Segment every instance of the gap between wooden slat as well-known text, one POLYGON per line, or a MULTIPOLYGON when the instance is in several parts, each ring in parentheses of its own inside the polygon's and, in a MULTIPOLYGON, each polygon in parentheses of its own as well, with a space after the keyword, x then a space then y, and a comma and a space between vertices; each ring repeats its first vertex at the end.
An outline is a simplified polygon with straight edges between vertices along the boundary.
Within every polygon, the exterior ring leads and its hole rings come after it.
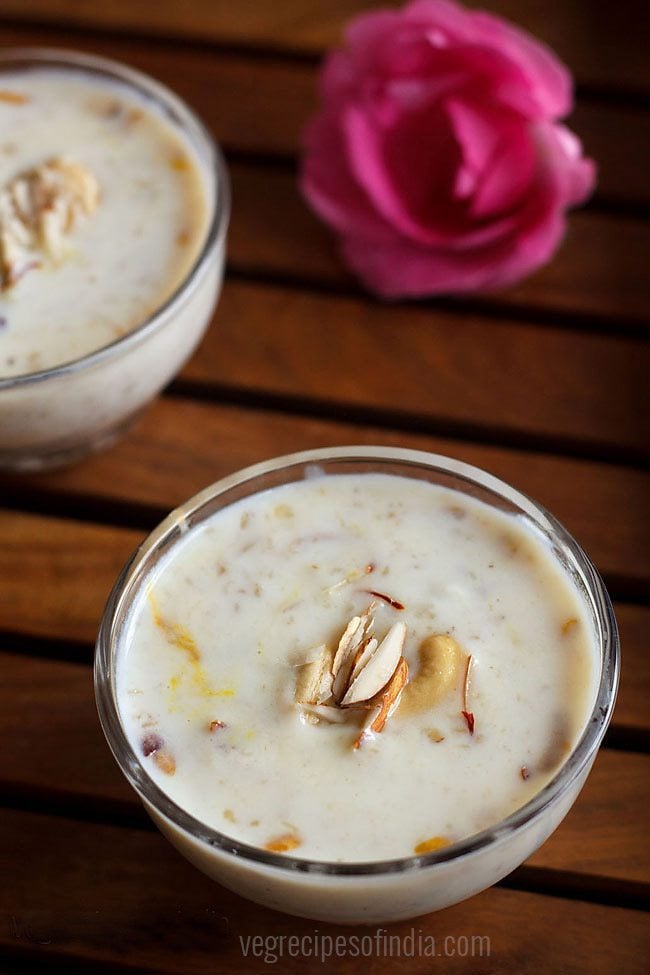
MULTIPOLYGON (((74 12, 58 9, 51 11, 47 6, 31 10, 22 3, 18 9, 6 9, 2 19, 5 25, 26 31, 63 26, 68 31, 84 37, 93 36, 118 40, 131 39, 167 47, 173 43, 189 49, 228 53, 235 52, 240 55, 287 60, 303 64, 318 64, 327 50, 341 42, 346 17, 336 17, 338 28, 316 43, 299 38, 293 43, 287 39, 291 32, 284 27, 272 37, 243 35, 239 32, 214 30, 171 23, 156 23, 155 15, 145 24, 130 20, 126 23, 103 23, 101 18, 78 23, 74 12)), ((592 99, 627 104, 634 102, 646 107, 650 94, 643 84, 608 79, 604 82, 579 78, 575 88, 581 96, 592 99)), ((515 26, 537 33, 535 27, 525 24, 525 12, 516 7, 510 15, 515 26)), ((361 11, 350 9, 348 17, 361 11)), ((567 56, 569 69, 573 57, 567 56)))
POLYGON ((603 741, 602 747, 612 750, 642 753, 646 753, 650 752, 650 729, 635 728, 631 727, 618 725, 614 723, 609 728, 603 741))
MULTIPOLYGON (((243 450, 228 441, 234 420, 230 419, 224 449, 234 450, 238 461, 227 466, 218 451, 203 452, 197 462, 194 450, 201 449, 200 438, 191 438, 187 450, 187 461, 194 464, 188 486, 182 488, 178 477, 169 477, 165 458, 152 442, 152 458, 160 467, 163 488, 143 491, 136 476, 133 493, 138 500, 122 491, 104 490, 105 479, 99 473, 109 460, 101 457, 90 463, 88 480, 67 475, 38 478, 4 478, 2 500, 9 510, 44 514, 68 521, 149 531, 179 502, 234 467, 243 467, 265 455, 253 445, 243 450)), ((605 486, 597 493, 604 512, 610 503, 620 504, 620 491, 626 497, 625 480, 631 477, 633 486, 629 499, 641 517, 643 487, 647 476, 639 472, 544 457, 466 443, 455 445, 461 456, 513 481, 511 468, 525 462, 532 466, 532 481, 525 480, 520 486, 558 512, 584 539, 584 531, 571 519, 579 518, 581 506, 569 505, 570 512, 561 507, 556 490, 547 495, 542 471, 546 470, 548 477, 572 477, 588 491, 591 477, 603 476, 605 486)), ((608 563, 607 548, 590 535, 592 549, 596 543, 598 564, 602 566, 613 597, 624 602, 647 602, 650 598, 650 584, 641 542, 643 529, 624 519, 626 558, 620 552, 608 563)), ((282 453, 300 446, 320 446, 345 440, 338 425, 324 422, 306 430, 305 437, 297 443, 291 417, 270 413, 260 415, 262 436, 278 438, 275 453, 282 453)), ((422 444, 420 434, 404 438, 409 446, 426 447, 440 453, 453 453, 454 443, 437 438, 426 438, 422 444)), ((116 448, 124 464, 130 465, 135 461, 129 455, 134 449, 136 464, 139 458, 137 429, 130 445, 128 441, 116 448)), ((368 443, 363 431, 369 431, 373 443, 387 440, 383 430, 356 426, 354 441, 368 443)), ((211 427, 211 444, 224 435, 223 426, 233 411, 219 412, 219 423, 211 427)), ((234 418, 241 417, 237 427, 240 437, 251 436, 251 418, 235 409, 234 418)), ((177 436, 185 435, 183 426, 177 424, 168 433, 173 449, 177 449, 177 436)), ((145 419, 143 423, 143 448, 148 444, 145 419)), ((598 530, 590 523, 589 532, 598 530)), ((388 440, 401 439, 398 434, 388 440)), ((172 409, 168 416, 177 416, 172 409)))
MULTIPOLYGON (((396 306, 404 308, 412 306, 421 309, 437 309, 457 316, 474 315, 490 320, 513 321, 556 329, 607 335, 613 338, 643 338, 648 332, 648 323, 643 320, 622 318, 614 320, 609 316, 591 312, 569 311, 558 309, 551 310, 513 302, 500 303, 493 295, 487 304, 479 297, 456 296, 452 298, 421 299, 411 302, 396 302, 396 306)), ((227 279, 258 285, 313 292, 321 295, 358 299, 362 298, 369 303, 384 304, 371 295, 362 291, 352 282, 334 282, 300 272, 291 273, 231 261, 227 262, 227 279)))
MULTIPOLYGON (((583 876, 567 871, 524 864, 493 886, 559 898, 643 910, 650 910, 650 886, 636 881, 627 881, 605 877, 583 876)), ((14 786, 10 783, 0 782, 0 808, 69 820, 143 831, 149 833, 156 832, 156 827, 141 806, 109 800, 88 799, 62 791, 58 793, 48 790, 30 789, 22 785, 14 786)))
MULTIPOLYGON (((263 151, 233 147, 224 142, 223 147, 227 162, 232 165, 259 166, 281 172, 290 173, 298 178, 298 162, 295 154, 273 150, 263 151)), ((633 197, 619 198, 610 194, 599 192, 597 185, 594 195, 587 200, 581 208, 614 217, 623 216, 642 221, 650 219, 650 201, 633 197)))
MULTIPOLYGON (((143 503, 101 498, 67 491, 59 493, 48 491, 40 493, 36 487, 32 493, 22 485, 14 498, 3 491, 2 507, 11 511, 70 519, 100 526, 137 529, 146 532, 152 531, 168 514, 168 509, 143 503)), ((601 573, 610 597, 619 602, 650 605, 650 579, 635 577, 612 571, 601 573)))
POLYGON ((228 385, 223 383, 181 378, 175 379, 165 391, 166 396, 210 402, 247 409, 294 415, 359 425, 370 425, 396 431, 428 434, 434 436, 516 450, 521 449, 534 453, 586 460, 643 470, 650 470, 650 446, 644 450, 609 442, 599 443, 576 439, 559 434, 549 435, 531 431, 523 431, 485 423, 474 423, 448 418, 436 418, 394 408, 384 409, 341 401, 325 400, 316 396, 292 395, 228 385))
MULTIPOLYGON (((26 34, 25 47, 29 44, 28 38, 32 35, 39 35, 32 46, 43 46, 43 34, 49 30, 67 34, 81 41, 87 41, 91 38, 126 46, 139 43, 169 51, 181 48, 223 57, 238 58, 255 58, 266 62, 287 63, 316 67, 321 63, 323 55, 319 52, 302 50, 289 44, 274 46, 253 41, 222 41, 198 35, 171 36, 167 33, 130 26, 123 30, 89 23, 80 25, 66 18, 41 16, 22 19, 0 10, 0 28, 26 34)), ((636 93, 634 89, 627 91, 619 87, 593 86, 594 95, 588 96, 595 100, 608 99, 639 99, 645 107, 645 94, 642 90, 636 93)), ((592 86, 586 85, 588 93, 592 86)))
MULTIPOLYGON (((584 210, 575 212, 570 218, 567 236, 557 256, 538 272, 499 294, 483 294, 479 305, 500 310, 507 305, 515 309, 532 308, 550 320, 557 314, 579 321, 630 327, 647 328, 649 320, 644 255, 650 243, 650 225, 627 218, 612 219, 584 210)), ((238 163, 230 168, 235 200, 240 200, 234 211, 228 242, 230 266, 251 273, 282 275, 290 279, 297 276, 310 283, 319 281, 332 288, 355 287, 351 273, 342 265, 333 237, 304 204, 293 175, 238 163)))

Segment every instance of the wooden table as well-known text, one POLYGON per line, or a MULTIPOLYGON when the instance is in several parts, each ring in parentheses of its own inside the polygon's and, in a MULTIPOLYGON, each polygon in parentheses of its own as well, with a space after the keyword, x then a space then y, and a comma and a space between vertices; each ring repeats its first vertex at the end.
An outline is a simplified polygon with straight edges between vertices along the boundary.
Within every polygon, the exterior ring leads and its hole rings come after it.
MULTIPOLYGON (((295 159, 300 128, 313 106, 318 53, 336 40, 343 19, 369 3, 358 0, 247 0, 110 0, 1 0, 2 44, 45 44, 90 50, 132 63, 171 84, 201 113, 226 150, 235 187, 227 282, 213 328, 181 375, 117 447, 72 469, 1 481, 0 542, 0 786, 2 855, 0 972, 20 971, 36 959, 41 971, 215 973, 267 971, 271 962, 244 956, 240 937, 342 932, 261 909, 214 885, 186 864, 152 828, 109 754, 98 726, 92 691, 92 646, 105 596, 129 552, 169 509, 221 475, 263 458, 301 448, 344 443, 400 444, 450 454, 486 468, 528 492, 557 514, 596 560, 613 595, 622 633, 624 669, 614 722, 587 786, 564 824, 533 858, 498 886, 448 911, 392 927, 390 933, 444 936, 489 936, 491 957, 451 957, 364 960, 368 972, 630 973, 648 971, 648 790, 650 714, 647 657, 650 626, 647 500, 649 496, 647 415, 650 210, 650 67, 641 38, 644 4, 485 2, 548 40, 578 74, 578 106, 572 123, 600 164, 599 192, 587 208, 571 217, 569 235, 554 263, 524 283, 494 297, 385 306, 363 295, 338 262, 330 235, 308 212, 296 193, 295 159)), ((359 959, 284 958, 276 972, 356 971, 359 959)))

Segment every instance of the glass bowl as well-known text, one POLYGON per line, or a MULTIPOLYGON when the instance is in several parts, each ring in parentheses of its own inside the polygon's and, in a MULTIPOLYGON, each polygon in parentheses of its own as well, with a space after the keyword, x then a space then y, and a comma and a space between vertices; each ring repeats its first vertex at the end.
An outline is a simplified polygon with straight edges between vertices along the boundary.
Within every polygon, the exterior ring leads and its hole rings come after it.
POLYGON ((254 901, 282 911, 319 920, 343 923, 378 923, 417 916, 456 903, 497 882, 531 855, 552 833, 572 806, 586 779, 611 718, 619 677, 619 641, 612 607, 601 578, 586 555, 564 528, 535 502, 493 476, 459 461, 418 451, 377 447, 344 447, 303 452, 264 462, 222 479, 177 509, 145 540, 122 571, 107 602, 98 637, 95 661, 95 687, 99 714, 106 738, 120 767, 160 830, 186 858, 215 880, 254 901), (235 840, 201 822, 170 799, 151 778, 130 743, 121 722, 116 695, 116 657, 123 628, 131 606, 153 570, 186 534, 222 508, 258 492, 313 475, 315 471, 330 474, 380 472, 425 480, 471 495, 499 510, 518 514, 547 539, 552 551, 579 590, 594 630, 601 658, 595 703, 583 734, 554 777, 533 798, 495 826, 430 854, 376 862, 325 862, 269 852, 235 840))
POLYGON ((173 294, 147 320, 112 343, 68 363, 39 371, 0 379, 0 469, 31 471, 72 462, 89 452, 109 446, 180 369, 196 347, 211 318, 221 286, 225 256, 225 243, 230 207, 229 179, 221 152, 202 123, 179 97, 156 81, 124 65, 106 59, 75 52, 44 49, 7 49, 0 50, 0 84, 5 71, 41 69, 71 71, 118 83, 150 104, 153 110, 162 115, 193 148, 202 173, 209 210, 206 238, 193 264, 173 294))

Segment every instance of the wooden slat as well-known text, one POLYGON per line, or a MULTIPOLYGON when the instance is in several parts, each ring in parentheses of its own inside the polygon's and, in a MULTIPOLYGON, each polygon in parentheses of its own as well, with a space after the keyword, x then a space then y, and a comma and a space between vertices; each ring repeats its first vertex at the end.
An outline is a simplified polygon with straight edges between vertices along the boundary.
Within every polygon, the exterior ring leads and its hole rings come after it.
MULTIPOLYGON (((588 320, 608 319, 613 322, 645 323, 648 319, 648 282, 646 256, 650 249, 650 224, 632 218, 612 217, 588 211, 577 211, 570 219, 568 234, 559 252, 550 264, 519 285, 480 300, 485 307, 533 308, 552 317, 553 313, 577 314, 588 320)), ((353 288, 352 279, 339 260, 333 238, 306 207, 299 194, 293 174, 273 171, 251 164, 238 163, 231 168, 235 204, 228 245, 232 265, 247 272, 280 275, 335 287, 353 288)))
MULTIPOLYGON (((6 918, 0 934, 0 946, 44 961, 69 958, 84 961, 88 972, 94 962, 137 965, 143 969, 188 975, 219 972, 228 975, 262 971, 260 958, 244 958, 240 938, 286 936, 374 934, 374 928, 349 928, 288 917, 253 905, 208 880, 186 863, 159 834, 9 811, 3 814, 2 841, 6 881, 0 892, 0 909, 6 918)), ((436 938, 441 946, 445 937, 486 935, 490 942, 490 957, 463 957, 460 951, 444 960, 445 971, 472 973, 545 973, 558 970, 567 975, 607 975, 618 966, 629 975, 644 973, 649 931, 643 913, 522 892, 494 888, 446 911, 391 925, 389 933, 404 937, 413 931, 436 938)), ((332 965, 314 957, 283 958, 277 968, 285 974, 319 972, 332 965)), ((431 973, 430 957, 400 958, 399 972, 431 973)), ((395 958, 374 957, 371 970, 379 975, 395 971, 395 958)), ((358 956, 336 961, 336 972, 358 972, 358 956)))
MULTIPOLYGON (((271 4, 262 0, 239 0, 235 16, 230 0, 186 0, 181 5, 175 0, 114 0, 109 4, 99 4, 90 0, 2 0, 2 14, 16 18, 111 29, 215 41, 221 44, 252 45, 274 50, 288 50, 316 54, 339 42, 346 19, 373 6, 391 6, 390 0, 372 3, 365 0, 276 0, 271 4)), ((561 4, 523 3, 519 0, 483 0, 473 5, 508 17, 553 47, 575 73, 579 81, 593 85, 650 90, 650 73, 644 51, 647 47, 645 7, 642 0, 628 0, 624 12, 615 5, 603 3, 584 4, 581 0, 568 0, 561 4)))
POLYGON ((597 194, 609 200, 618 201, 630 200, 647 203, 650 199, 650 189, 646 175, 650 169, 650 112, 646 109, 624 104, 611 105, 578 100, 576 110, 567 123, 581 137, 586 152, 596 160, 598 168, 597 194))
POLYGON ((650 801, 650 756, 603 750, 598 757, 581 795, 563 823, 548 841, 530 859, 526 864, 596 878, 612 878, 643 884, 650 884, 650 834, 646 827, 648 805, 650 801), (622 822, 620 810, 626 810, 622 822))
POLYGON ((0 34, 0 46, 22 46, 38 44, 85 51, 120 60, 154 76, 172 87, 198 111, 222 145, 228 150, 286 157, 296 154, 300 130, 316 103, 316 68, 308 64, 295 63, 278 58, 265 58, 188 48, 176 42, 146 42, 128 37, 107 37, 72 33, 60 28, 18 28, 2 27, 0 34))
MULTIPOLYGON (((412 447, 454 456, 488 470, 532 496, 554 513, 579 540, 604 574, 620 580, 645 585, 650 577, 648 528, 646 514, 650 483, 649 474, 621 467, 473 444, 437 437, 303 417, 162 398, 158 401, 131 433, 110 452, 96 456, 75 467, 30 478, 5 479, 5 491, 20 500, 26 492, 51 492, 68 497, 67 510, 75 511, 74 497, 94 497, 103 503, 113 500, 137 502, 157 508, 154 519, 218 478, 255 461, 296 450, 358 442, 412 447)), ((86 554, 78 550, 75 528, 61 522, 56 539, 48 535, 41 553, 37 544, 25 555, 22 548, 32 545, 32 534, 43 530, 38 519, 6 514, 14 544, 0 564, 0 607, 3 603, 3 578, 10 587, 19 586, 23 558, 54 585, 57 561, 68 559, 71 565, 86 554), (60 544, 70 551, 64 557, 60 544)), ((114 568, 120 553, 112 554, 112 542, 101 533, 106 530, 86 526, 79 530, 88 534, 91 557, 114 568), (109 557, 100 554, 104 545, 109 557)), ((36 619, 26 601, 25 624, 32 625, 36 619)), ((52 619, 45 616, 38 631, 45 632, 52 619)), ((111 575, 107 572, 102 583, 105 588, 111 575)), ((70 581, 75 582, 74 568, 70 568, 70 581)))
POLYGON ((620 632, 622 656, 621 684, 615 712, 615 722, 618 727, 646 728, 650 727, 650 712, 648 706, 650 699, 650 668, 647 663, 650 652, 650 608, 619 604, 615 606, 615 610, 620 632))
MULTIPOLYGON (((125 37, 77 36, 56 27, 48 30, 12 27, 2 30, 1 45, 46 43, 50 46, 74 47, 125 61, 169 84, 199 112, 226 150, 289 157, 298 153, 302 128, 316 107, 316 70, 315 66, 279 59, 211 52, 164 42, 149 44, 125 37)), ((598 193, 610 201, 650 203, 650 187, 646 175, 650 168, 650 112, 634 105, 625 106, 578 100, 578 106, 569 123, 581 137, 587 150, 598 162, 598 193)))
POLYGON ((214 320, 200 349, 184 371, 183 377, 207 385, 233 386, 290 397, 316 398, 326 403, 378 410, 468 429, 524 439, 536 437, 552 447, 560 441, 573 450, 592 450, 609 457, 646 456, 650 448, 645 420, 647 395, 646 378, 650 370, 650 346, 641 340, 550 329, 521 322, 486 321, 475 315, 457 316, 430 308, 389 306, 293 290, 230 281, 226 286, 214 320))
POLYGON ((23 653, 0 653, 3 677, 0 687, 0 726, 13 745, 0 755, 0 783, 10 783, 18 792, 90 800, 96 804, 109 803, 132 807, 137 803, 136 796, 120 773, 101 732, 93 695, 93 678, 90 646, 87 663, 82 664, 35 658, 23 653))
POLYGON ((127 558, 143 537, 143 533, 47 518, 0 512, 0 537, 2 541, 2 557, 0 561, 0 629, 64 639, 94 641, 103 607, 114 581, 127 558))

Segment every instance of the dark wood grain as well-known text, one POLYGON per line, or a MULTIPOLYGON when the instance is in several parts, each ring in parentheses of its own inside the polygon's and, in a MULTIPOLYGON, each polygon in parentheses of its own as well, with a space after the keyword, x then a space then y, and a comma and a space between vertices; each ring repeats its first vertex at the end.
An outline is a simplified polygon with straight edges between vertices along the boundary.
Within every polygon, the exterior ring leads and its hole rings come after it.
MULTIPOLYGON (((230 0, 185 0, 181 5, 175 0, 114 0, 109 4, 99 4, 89 0, 2 0, 1 11, 10 17, 103 29, 187 38, 221 44, 317 54, 340 41, 345 22, 356 13, 373 8, 401 5, 389 0, 277 0, 270 4, 262 0, 239 0, 235 17, 230 0)), ((628 0, 623 11, 615 5, 603 3, 584 4, 581 0, 568 0, 561 4, 522 3, 518 0, 483 0, 470 4, 510 18, 554 48, 576 74, 580 82, 599 87, 612 85, 617 89, 650 90, 650 73, 643 52, 647 45, 645 8, 641 0, 628 0)))
MULTIPOLYGON (((137 502, 157 509, 147 515, 147 528, 173 507, 223 475, 270 456, 297 450, 359 442, 411 447, 454 456, 488 470, 537 499, 567 526, 606 575, 635 591, 650 579, 647 509, 650 474, 622 467, 461 442, 451 439, 253 409, 243 409, 176 398, 159 400, 129 435, 110 452, 91 458, 80 466, 31 478, 5 480, 5 492, 21 504, 27 493, 44 503, 49 492, 71 499, 93 497, 104 504, 112 500, 137 502)), ((72 582, 106 592, 121 553, 139 537, 127 531, 125 543, 113 541, 103 529, 81 525, 78 543, 74 521, 52 522, 7 513, 3 519, 6 529, 6 556, 0 563, 0 614, 34 627, 39 612, 30 606, 28 586, 22 564, 43 579, 42 599, 51 588, 61 585, 61 599, 75 609, 75 594, 65 588, 72 582), (81 580, 74 573, 83 562, 98 566, 98 573, 81 580), (57 584, 60 560, 70 571, 57 584)), ((44 615, 37 631, 45 632, 60 616, 58 597, 53 595, 52 615, 44 615)), ((68 500, 66 510, 79 509, 79 503, 68 500)), ((97 518, 101 518, 101 504, 96 503, 97 518)))
POLYGON ((621 684, 615 712, 617 724, 621 727, 645 727, 649 720, 650 682, 650 669, 648 665, 650 625, 650 608, 618 604, 615 609, 620 631, 622 654, 621 684))
POLYGON ((144 533, 109 528, 67 520, 52 519, 11 513, 0 513, 0 534, 3 546, 3 555, 0 565, 0 628, 76 641, 83 640, 90 642, 94 639, 103 607, 115 579, 130 553, 142 539, 144 533))
MULTIPOLYGON (((243 958, 239 936, 253 935, 362 933, 374 929, 346 928, 290 918, 252 905, 203 877, 191 867, 156 833, 71 821, 34 814, 6 812, 1 840, 7 881, 0 893, 3 920, 0 945, 36 959, 72 958, 113 963, 118 971, 121 961, 171 973, 260 972, 260 961, 243 958)), ((614 964, 624 964, 626 973, 644 972, 648 938, 646 919, 638 912, 494 888, 468 901, 439 913, 389 926, 390 933, 406 935, 413 928, 442 939, 447 935, 488 935, 491 958, 445 958, 445 971, 506 973, 561 971, 567 974, 610 973, 614 964)), ((283 959, 281 971, 291 973, 330 970, 319 959, 283 959)), ((431 958, 401 959, 400 972, 431 973, 431 958)), ((348 958, 336 963, 337 972, 358 972, 358 959, 348 958)), ((394 970, 395 960, 375 959, 374 971, 394 970)))
MULTIPOLYGON (((650 224, 631 217, 615 217, 580 210, 571 216, 567 235, 555 259, 524 282, 498 294, 482 296, 481 303, 487 308, 537 309, 552 319, 554 313, 576 315, 586 324, 607 319, 615 323, 644 325, 648 321, 646 256, 650 249, 650 224)), ((275 275, 322 286, 350 289, 354 287, 352 279, 339 260, 333 236, 309 211, 300 197, 294 174, 264 169, 254 164, 236 163, 231 168, 235 205, 229 238, 230 261, 234 268, 253 274, 275 275)))
MULTIPOLYGON (((58 26, 47 29, 11 26, 3 28, 0 38, 1 45, 21 45, 37 43, 80 49, 125 61, 170 85, 198 111, 227 151, 235 154, 248 153, 290 159, 299 153, 301 131, 317 103, 317 69, 314 65, 296 62, 278 57, 261 59, 250 55, 188 47, 171 40, 148 43, 129 37, 75 34, 58 26)), ((650 164, 650 111, 634 104, 610 104, 606 100, 579 99, 569 124, 582 138, 587 153, 598 162, 598 194, 611 203, 647 205, 650 201, 650 185, 646 177, 650 164)), ((0 18, 5 5, 0 3, 0 18)))
POLYGON ((563 448, 574 453, 590 451, 609 458, 647 458, 650 448, 646 422, 647 400, 646 378, 650 370, 650 345, 640 340, 545 328, 520 321, 486 321, 478 315, 457 316, 432 308, 386 305, 307 292, 231 281, 226 286, 214 320, 199 350, 183 372, 182 377, 209 387, 250 390, 301 400, 318 400, 326 411, 329 404, 393 414, 405 424, 431 423, 496 440, 517 438, 522 447, 536 439, 550 450, 563 448))

